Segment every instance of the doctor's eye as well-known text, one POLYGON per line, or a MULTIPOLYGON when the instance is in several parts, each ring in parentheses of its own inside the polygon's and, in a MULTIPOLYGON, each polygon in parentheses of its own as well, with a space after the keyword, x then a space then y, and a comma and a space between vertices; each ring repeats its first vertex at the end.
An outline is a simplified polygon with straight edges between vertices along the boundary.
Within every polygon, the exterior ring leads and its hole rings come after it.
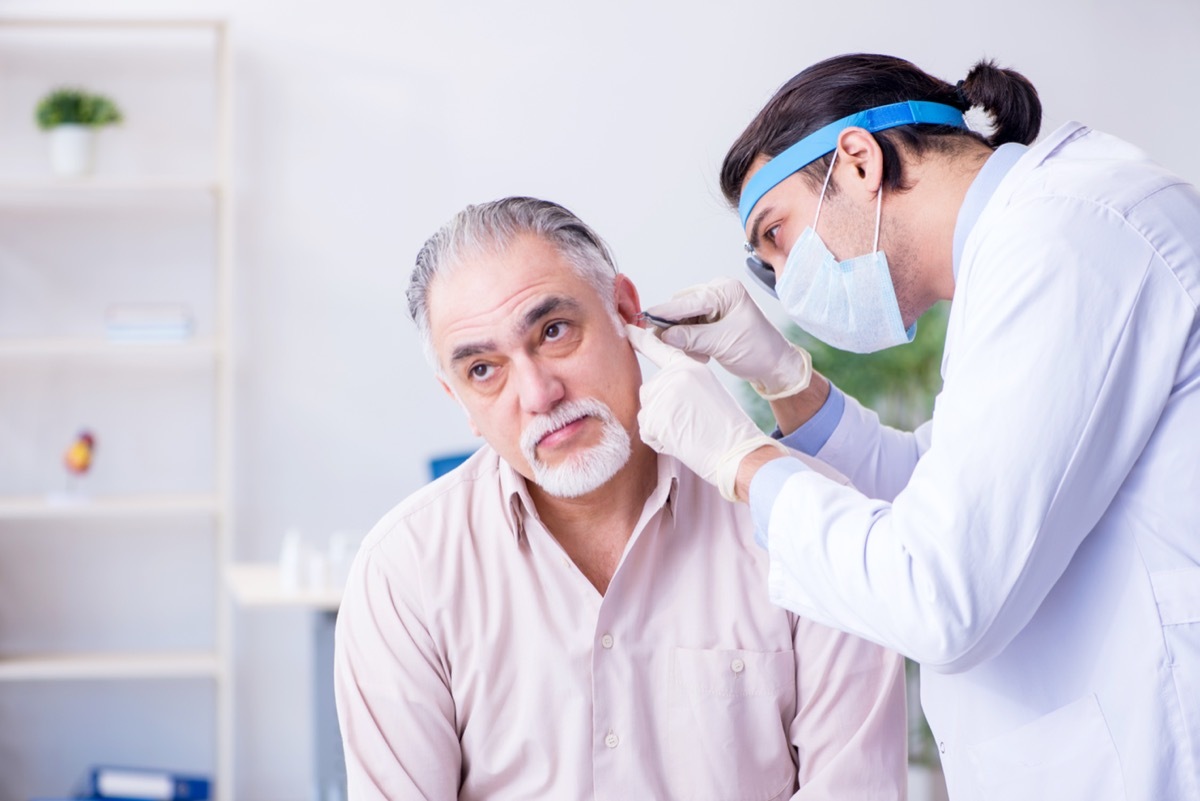
POLYGON ((763 235, 764 240, 773 246, 778 246, 777 240, 777 236, 781 226, 779 225, 775 225, 766 230, 766 231, 763 235))

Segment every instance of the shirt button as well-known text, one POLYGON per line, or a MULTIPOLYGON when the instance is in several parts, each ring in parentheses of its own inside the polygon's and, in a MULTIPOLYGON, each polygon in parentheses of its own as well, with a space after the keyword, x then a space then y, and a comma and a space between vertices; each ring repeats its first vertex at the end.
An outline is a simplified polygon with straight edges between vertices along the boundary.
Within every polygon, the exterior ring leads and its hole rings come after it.
POLYGON ((619 744, 619 740, 618 736, 610 732, 605 739, 605 744, 609 749, 615 748, 619 744))
POLYGON ((731 664, 731 669, 735 674, 739 674, 745 670, 745 664, 743 660, 739 658, 740 659, 734 659, 731 664))
POLYGON ((605 634, 601 639, 601 645, 606 649, 611 649, 614 644, 614 638, 609 634, 605 634))

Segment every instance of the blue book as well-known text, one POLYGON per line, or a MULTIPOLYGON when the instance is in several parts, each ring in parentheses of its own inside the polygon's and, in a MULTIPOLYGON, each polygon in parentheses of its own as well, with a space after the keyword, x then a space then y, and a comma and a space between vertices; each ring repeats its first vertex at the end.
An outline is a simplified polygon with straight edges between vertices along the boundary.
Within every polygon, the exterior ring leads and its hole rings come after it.
POLYGON ((98 766, 91 769, 89 787, 92 797, 125 801, 207 801, 210 797, 211 785, 208 779, 201 776, 177 774, 166 770, 113 766, 98 766))

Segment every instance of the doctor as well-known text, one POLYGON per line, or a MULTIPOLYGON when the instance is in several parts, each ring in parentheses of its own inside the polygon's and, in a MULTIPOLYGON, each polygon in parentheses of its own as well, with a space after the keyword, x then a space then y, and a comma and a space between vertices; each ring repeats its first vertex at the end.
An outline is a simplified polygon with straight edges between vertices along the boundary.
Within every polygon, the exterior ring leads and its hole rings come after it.
POLYGON ((955 86, 894 57, 858 55, 833 58, 802 71, 775 95, 731 148, 722 170, 723 193, 738 208, 757 270, 797 324, 835 347, 864 353, 909 342, 916 319, 939 299, 953 300, 934 419, 911 433, 894 430, 819 376, 797 381, 807 357, 787 344, 735 281, 695 288, 648 312, 671 319, 703 317, 707 323, 669 327, 655 337, 631 328, 637 347, 663 369, 642 388, 641 434, 652 447, 676 456, 727 493, 749 502, 770 555, 769 594, 786 608, 898 650, 922 664, 922 702, 937 741, 952 798, 1074 801, 1200 799, 1200 229, 1200 193, 1128 144, 1071 122, 1034 144, 1042 117, 1036 90, 1021 76, 983 61, 955 86), (769 397, 786 441, 848 474, 860 491, 830 481, 769 446, 710 370, 682 352, 719 361, 769 397), (990 138, 967 130, 960 112, 978 105, 995 121, 990 138))

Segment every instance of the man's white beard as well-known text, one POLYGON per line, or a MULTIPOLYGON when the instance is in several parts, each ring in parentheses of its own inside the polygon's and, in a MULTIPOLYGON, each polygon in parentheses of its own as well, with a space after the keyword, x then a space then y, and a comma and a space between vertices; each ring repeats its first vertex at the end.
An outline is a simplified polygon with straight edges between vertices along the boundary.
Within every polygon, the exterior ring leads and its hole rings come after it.
POLYGON ((522 434, 520 445, 522 453, 534 471, 534 482, 550 495, 563 498, 574 498, 590 493, 607 483, 627 462, 631 454, 631 438, 607 405, 592 398, 564 402, 547 414, 536 417, 522 434), (596 445, 568 456, 562 463, 552 466, 540 461, 536 455, 536 445, 544 436, 586 416, 596 417, 602 424, 601 441, 596 445))

